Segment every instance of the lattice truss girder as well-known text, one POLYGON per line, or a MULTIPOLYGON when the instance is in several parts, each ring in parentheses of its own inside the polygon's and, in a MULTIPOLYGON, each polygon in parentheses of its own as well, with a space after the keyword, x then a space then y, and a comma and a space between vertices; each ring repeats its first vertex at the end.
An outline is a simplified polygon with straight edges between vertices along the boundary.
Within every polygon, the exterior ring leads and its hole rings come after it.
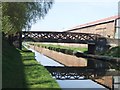
POLYGON ((36 41, 50 41, 48 42, 52 41, 56 41, 57 43, 57 41, 66 42, 75 42, 82 43, 82 42, 86 43, 91 42, 95 42, 96 41, 99 36, 100 38, 100 35, 95 34, 81 33, 66 32, 33 32, 27 31, 29 32, 23 32, 22 34, 24 39, 27 38, 31 38, 35 40, 36 41))

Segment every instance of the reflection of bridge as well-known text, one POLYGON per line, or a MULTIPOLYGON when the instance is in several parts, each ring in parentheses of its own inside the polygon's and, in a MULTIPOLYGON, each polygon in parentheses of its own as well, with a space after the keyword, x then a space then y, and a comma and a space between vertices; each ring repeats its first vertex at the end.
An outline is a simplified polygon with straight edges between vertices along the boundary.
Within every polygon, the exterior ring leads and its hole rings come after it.
POLYGON ((120 75, 120 72, 118 72, 114 70, 110 70, 101 68, 100 70, 100 68, 96 68, 82 67, 66 67, 52 66, 45 66, 46 69, 47 67, 47 69, 51 74, 53 76, 57 79, 81 79, 80 77, 85 77, 83 78, 82 79, 91 79, 95 78, 93 79, 105 76, 112 76, 110 75, 115 76, 116 76, 120 75))

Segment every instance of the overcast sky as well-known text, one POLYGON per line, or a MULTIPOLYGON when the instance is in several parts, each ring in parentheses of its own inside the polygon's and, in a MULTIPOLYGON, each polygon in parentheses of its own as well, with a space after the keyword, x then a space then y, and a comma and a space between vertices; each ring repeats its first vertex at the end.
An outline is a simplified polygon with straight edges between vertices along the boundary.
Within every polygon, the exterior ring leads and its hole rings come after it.
POLYGON ((32 26, 31 30, 34 31, 61 31, 66 30, 70 28, 74 27, 78 25, 87 23, 93 21, 108 17, 115 15, 119 14, 118 13, 118 1, 120 0, 55 0, 55 3, 54 3, 52 8, 50 9, 48 13, 43 20, 39 20, 36 24, 32 25, 32 26))

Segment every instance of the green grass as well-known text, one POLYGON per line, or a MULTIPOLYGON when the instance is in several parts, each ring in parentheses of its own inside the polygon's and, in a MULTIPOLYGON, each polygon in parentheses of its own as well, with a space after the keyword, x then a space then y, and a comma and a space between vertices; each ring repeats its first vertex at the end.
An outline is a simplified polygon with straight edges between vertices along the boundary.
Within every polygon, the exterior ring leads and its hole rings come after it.
POLYGON ((75 51, 79 51, 83 52, 87 51, 87 48, 83 48, 79 47, 80 48, 76 47, 71 47, 58 45, 46 44, 39 44, 44 47, 44 46, 47 47, 55 48, 66 49, 75 51))
POLYGON ((25 73, 27 86, 31 88, 59 88, 58 84, 57 83, 52 77, 48 71, 41 65, 33 58, 34 54, 33 52, 21 52, 21 53, 23 57, 23 59, 24 57, 23 61, 25 68, 25 73), (27 56, 31 56, 27 58, 24 58, 25 57, 27 56))
POLYGON ((38 45, 36 46, 45 48, 59 52, 62 52, 63 53, 72 55, 74 51, 75 52, 79 51, 83 52, 87 52, 89 50, 86 48, 81 48, 83 47, 77 48, 79 47, 71 47, 58 45, 48 44, 42 44, 34 43, 36 44, 32 43, 28 43, 32 45, 38 45))
POLYGON ((21 54, 20 54, 19 50, 17 50, 14 46, 10 45, 3 37, 2 48, 2 87, 5 88, 22 88, 20 87, 25 88, 27 88, 26 83, 24 71, 24 66, 22 60, 21 54))
MULTIPOLYGON (((40 47, 47 48, 51 50, 52 50, 65 53, 66 54, 72 54, 74 52, 80 51, 85 53, 89 50, 86 48, 82 48, 74 47, 62 46, 58 45, 46 44, 33 43, 29 42, 29 44, 34 45, 36 45, 40 47)), ((116 57, 120 58, 120 46, 115 46, 117 47, 112 47, 112 48, 103 53, 97 55, 102 55, 107 56, 116 57)))
POLYGON ((47 70, 35 60, 34 53, 25 49, 25 47, 23 51, 17 49, 13 46, 12 45, 10 46, 4 38, 3 40, 3 44, 2 42, 3 46, 2 55, 3 56, 2 63, 2 87, 5 88, 30 88, 28 89, 33 88, 45 88, 43 89, 47 88, 51 89, 53 88, 57 88, 57 90, 60 89, 60 88, 56 81, 55 81, 47 70))
POLYGON ((103 55, 109 56, 116 57, 120 58, 120 46, 115 46, 117 47, 114 47, 105 52, 103 55))

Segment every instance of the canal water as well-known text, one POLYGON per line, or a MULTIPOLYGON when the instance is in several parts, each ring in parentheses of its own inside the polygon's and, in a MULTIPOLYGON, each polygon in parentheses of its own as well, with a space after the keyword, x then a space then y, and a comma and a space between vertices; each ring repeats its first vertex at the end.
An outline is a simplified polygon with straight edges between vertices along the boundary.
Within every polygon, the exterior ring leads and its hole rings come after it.
MULTIPOLYGON (((67 90, 65 89, 70 90, 68 89, 73 90, 90 90, 88 89, 93 90, 109 90, 107 89, 101 85, 100 85, 89 79, 87 80, 56 80, 61 88, 63 89, 61 90, 67 90)), ((65 66, 55 61, 50 58, 49 58, 38 52, 34 50, 29 48, 29 50, 30 50, 35 53, 35 58, 38 62, 44 66, 63 66, 63 67, 65 66)))

